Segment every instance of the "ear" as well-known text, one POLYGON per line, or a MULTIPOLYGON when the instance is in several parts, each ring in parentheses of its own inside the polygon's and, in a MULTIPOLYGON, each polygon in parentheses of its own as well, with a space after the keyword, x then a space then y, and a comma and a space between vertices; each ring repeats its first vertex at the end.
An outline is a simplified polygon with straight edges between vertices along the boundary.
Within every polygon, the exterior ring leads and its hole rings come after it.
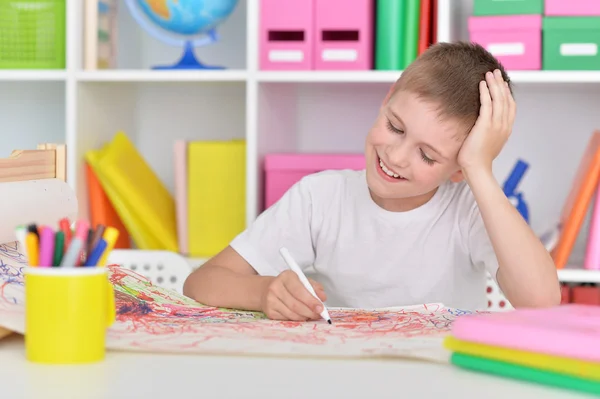
POLYGON ((460 182, 464 180, 464 176, 461 169, 458 170, 451 175, 449 179, 454 183, 456 183, 460 182))

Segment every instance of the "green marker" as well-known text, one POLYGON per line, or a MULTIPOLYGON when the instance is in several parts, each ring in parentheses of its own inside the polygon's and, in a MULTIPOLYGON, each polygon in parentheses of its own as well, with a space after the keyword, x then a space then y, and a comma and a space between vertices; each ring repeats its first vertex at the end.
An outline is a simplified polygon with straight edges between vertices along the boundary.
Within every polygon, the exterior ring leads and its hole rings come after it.
POLYGON ((63 256, 64 248, 64 239, 65 239, 63 231, 58 231, 55 235, 55 241, 53 261, 52 265, 57 268, 60 264, 63 256))

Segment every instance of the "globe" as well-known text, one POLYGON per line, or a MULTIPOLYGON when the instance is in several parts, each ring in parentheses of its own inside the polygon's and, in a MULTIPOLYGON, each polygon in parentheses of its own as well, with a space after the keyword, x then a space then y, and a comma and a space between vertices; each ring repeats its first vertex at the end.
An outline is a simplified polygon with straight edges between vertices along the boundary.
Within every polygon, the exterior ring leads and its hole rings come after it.
POLYGON ((125 0, 130 12, 138 24, 152 36, 169 45, 183 47, 183 54, 181 58, 176 64, 169 66, 155 66, 154 69, 222 69, 222 66, 208 66, 198 61, 194 53, 194 48, 215 43, 218 39, 216 32, 217 27, 229 17, 237 5, 238 0, 125 0))

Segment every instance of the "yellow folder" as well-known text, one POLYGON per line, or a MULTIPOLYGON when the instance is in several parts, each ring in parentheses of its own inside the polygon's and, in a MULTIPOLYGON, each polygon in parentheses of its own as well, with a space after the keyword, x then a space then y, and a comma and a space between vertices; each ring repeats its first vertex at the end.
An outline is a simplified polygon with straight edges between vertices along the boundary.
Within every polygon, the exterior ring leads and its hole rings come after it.
POLYGON ((114 137, 112 141, 99 150, 88 151, 84 156, 95 172, 107 195, 136 245, 140 249, 163 249, 178 251, 174 199, 167 189, 124 133, 119 131, 114 137))
POLYGON ((246 206, 246 145, 244 140, 231 140, 229 141, 194 141, 188 143, 188 228, 189 250, 191 256, 204 257, 210 257, 215 255, 229 244, 231 240, 245 228, 246 206))
POLYGON ((513 349, 482 344, 460 340, 451 336, 445 338, 444 345, 447 349, 458 353, 496 360, 539 369, 592 380, 600 381, 600 363, 578 360, 575 359, 513 349))

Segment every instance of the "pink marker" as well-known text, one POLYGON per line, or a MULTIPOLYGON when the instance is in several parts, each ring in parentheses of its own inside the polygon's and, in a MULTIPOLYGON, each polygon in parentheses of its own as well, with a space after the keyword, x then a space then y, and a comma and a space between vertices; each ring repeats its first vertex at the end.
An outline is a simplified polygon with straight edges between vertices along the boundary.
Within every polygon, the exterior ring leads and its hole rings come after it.
POLYGON ((53 259, 55 239, 54 238, 54 232, 52 228, 45 226, 47 227, 43 227, 40 233, 40 249, 39 266, 44 267, 49 267, 53 266, 53 259))
POLYGON ((85 259, 87 251, 86 245, 89 228, 90 227, 88 222, 84 220, 80 220, 76 222, 75 229, 75 237, 79 238, 82 243, 81 249, 75 263, 75 267, 84 264, 85 259))

